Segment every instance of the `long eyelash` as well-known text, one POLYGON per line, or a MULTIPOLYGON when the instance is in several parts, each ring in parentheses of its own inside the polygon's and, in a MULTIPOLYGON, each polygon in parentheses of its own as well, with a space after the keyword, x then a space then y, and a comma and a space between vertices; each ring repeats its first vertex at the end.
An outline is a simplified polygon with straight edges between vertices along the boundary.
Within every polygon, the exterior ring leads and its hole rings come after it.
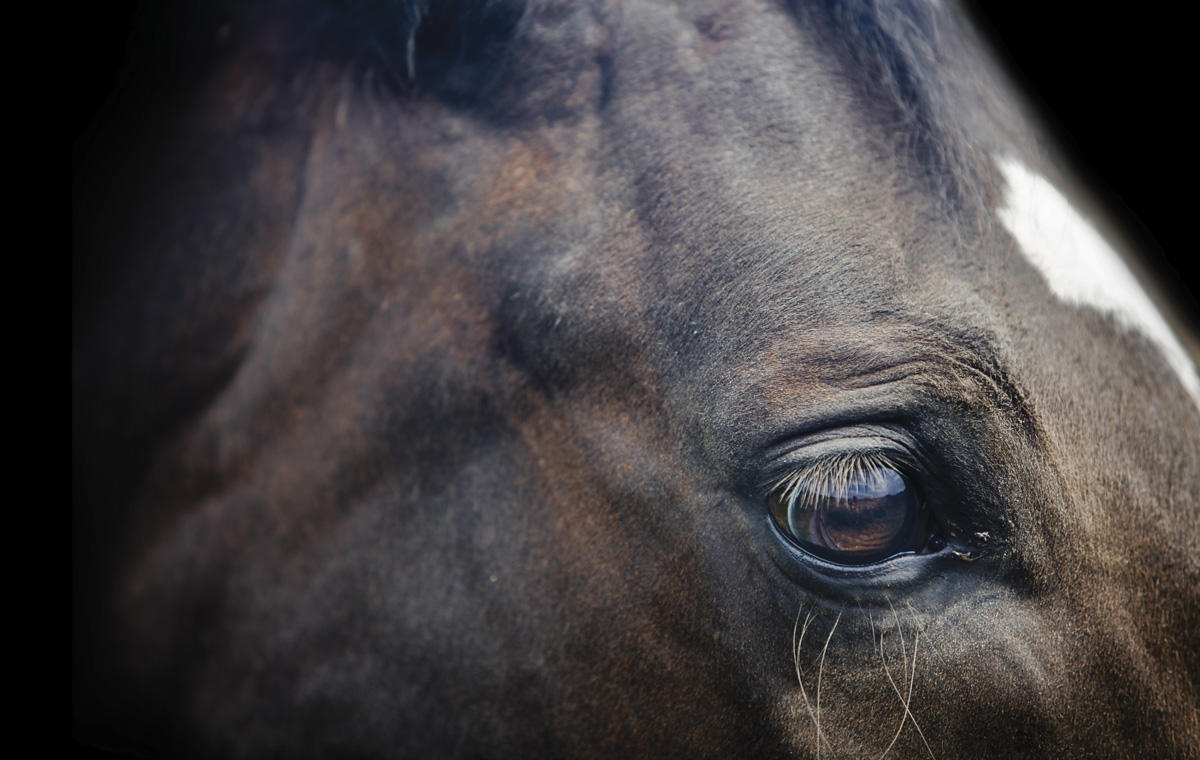
POLYGON ((789 510, 797 506, 803 509, 813 510, 822 502, 830 498, 846 498, 850 493, 852 485, 883 478, 883 470, 905 470, 904 465, 888 454, 876 451, 863 451, 824 457, 784 475, 770 488, 771 492, 777 494, 789 510))

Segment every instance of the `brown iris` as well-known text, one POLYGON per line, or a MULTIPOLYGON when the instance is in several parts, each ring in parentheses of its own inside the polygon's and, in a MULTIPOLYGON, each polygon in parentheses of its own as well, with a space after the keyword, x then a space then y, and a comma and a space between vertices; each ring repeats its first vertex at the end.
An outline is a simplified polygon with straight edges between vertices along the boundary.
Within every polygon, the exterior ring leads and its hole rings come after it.
POLYGON ((778 527, 803 549, 821 558, 844 564, 868 564, 903 552, 920 550, 925 542, 925 521, 917 494, 903 474, 880 455, 859 454, 818 463, 786 477, 778 484, 769 497, 770 510, 778 527))

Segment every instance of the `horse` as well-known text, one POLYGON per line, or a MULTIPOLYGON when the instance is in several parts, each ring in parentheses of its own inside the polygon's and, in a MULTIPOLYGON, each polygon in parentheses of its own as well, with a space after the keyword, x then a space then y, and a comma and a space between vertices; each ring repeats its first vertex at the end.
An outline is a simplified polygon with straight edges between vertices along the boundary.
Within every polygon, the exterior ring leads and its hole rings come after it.
POLYGON ((963 757, 1196 757, 1200 739, 1200 393, 1186 322, 1162 303, 1117 226, 1060 158, 962 10, 949 0, 772 2, 267 0, 147 11, 148 60, 109 112, 74 180, 72 378, 73 725, 77 742, 147 756, 959 758, 963 757))

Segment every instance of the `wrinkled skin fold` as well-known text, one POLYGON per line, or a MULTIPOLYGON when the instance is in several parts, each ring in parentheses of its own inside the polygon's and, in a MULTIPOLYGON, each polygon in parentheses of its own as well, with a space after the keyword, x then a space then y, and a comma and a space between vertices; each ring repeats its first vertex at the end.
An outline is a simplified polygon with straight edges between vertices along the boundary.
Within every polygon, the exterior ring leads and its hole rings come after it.
POLYGON ((1106 233, 1101 214, 1060 165, 951 3, 556 2, 255 3, 147 12, 148 53, 75 174, 73 224, 73 705, 77 740, 158 757, 1196 757, 1200 730, 1200 409, 1162 343, 1103 307, 1063 300, 1000 210, 1014 207, 1006 160, 1046 179, 1106 233), (768 507, 772 487, 818 460, 868 449, 893 465, 940 533, 895 556, 857 567, 812 556, 782 534, 768 507))

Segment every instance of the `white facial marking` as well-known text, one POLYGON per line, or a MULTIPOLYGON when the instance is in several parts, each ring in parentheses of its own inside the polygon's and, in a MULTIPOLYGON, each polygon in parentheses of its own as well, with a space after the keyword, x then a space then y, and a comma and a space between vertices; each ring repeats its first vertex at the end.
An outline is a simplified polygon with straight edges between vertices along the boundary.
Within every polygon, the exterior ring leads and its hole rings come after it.
POLYGON ((1119 256, 1090 224, 1050 182, 1013 157, 999 157, 996 162, 1008 184, 1005 205, 997 211, 998 218, 1018 243, 1023 254, 1040 272, 1055 295, 1066 303, 1093 308, 1111 316, 1124 328, 1137 330, 1156 344, 1196 404, 1200 408, 1200 380, 1192 361, 1163 318, 1119 256))

